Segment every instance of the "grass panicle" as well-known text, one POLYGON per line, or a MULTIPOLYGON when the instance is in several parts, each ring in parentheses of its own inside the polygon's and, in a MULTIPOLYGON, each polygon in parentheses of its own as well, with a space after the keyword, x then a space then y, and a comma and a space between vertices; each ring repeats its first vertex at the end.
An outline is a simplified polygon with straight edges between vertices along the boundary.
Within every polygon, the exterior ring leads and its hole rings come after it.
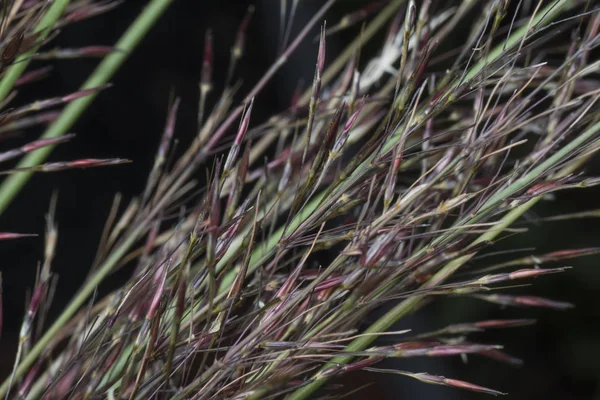
MULTIPOLYGON (((215 93, 213 32, 206 31, 199 86, 198 127, 190 144, 175 161, 168 157, 178 132, 179 97, 170 104, 162 137, 144 191, 125 205, 117 194, 87 280, 56 321, 45 321, 55 282, 51 267, 56 248, 55 197, 47 219, 46 250, 28 306, 12 371, 0 388, 4 398, 251 399, 310 399, 334 377, 357 370, 401 375, 427 383, 494 395, 503 392, 464 381, 420 372, 383 369, 376 365, 387 358, 481 356, 516 366, 522 360, 503 351, 502 345, 473 342, 471 333, 503 328, 527 329, 533 319, 462 321, 428 332, 389 332, 393 325, 431 300, 457 296, 513 307, 572 308, 570 303, 523 292, 501 292, 506 286, 569 271, 562 261, 599 253, 597 248, 561 249, 545 254, 513 255, 497 263, 492 256, 494 243, 528 228, 523 216, 555 192, 596 186, 598 178, 585 175, 585 168, 600 147, 598 64, 592 56, 600 44, 600 14, 586 2, 559 0, 548 2, 464 1, 455 9, 442 9, 432 1, 370 2, 327 27, 325 20, 335 0, 325 1, 307 24, 296 31, 292 26, 299 2, 280 1, 279 56, 248 93, 239 93, 239 75, 243 75, 245 35, 255 8, 240 22, 223 90, 215 93), (295 95, 286 109, 261 122, 252 114, 263 90, 300 44, 316 37, 314 80, 295 95), (326 43, 330 35, 363 23, 359 35, 338 55, 330 54, 326 43), (127 264, 134 272, 118 289, 96 298, 98 284, 127 264), (466 33, 462 47, 442 53, 443 45, 457 28, 466 33), (386 303, 390 309, 370 326, 362 325, 368 315, 386 303), (389 335, 385 347, 373 342, 382 335, 389 335), (199 173, 208 176, 203 187, 194 179, 199 173), (372 39, 386 28, 381 44, 372 39), (373 57, 366 47, 379 49, 373 57)), ((23 157, 0 187, 0 212, 5 210, 31 173, 119 164, 130 161, 116 158, 44 163, 51 149, 74 138, 68 130, 171 1, 152 0, 114 48, 65 49, 36 54, 37 59, 106 56, 80 91, 7 111, 0 122, 0 136, 23 126, 51 123, 43 137, 0 154, 0 162, 23 157), (61 113, 48 114, 48 109, 67 104, 61 113)), ((60 26, 111 9, 112 2, 57 2, 48 7, 34 1, 21 13, 4 11, 2 61, 34 54, 12 54, 15 40, 27 40, 38 47, 52 32, 37 27, 60 26), (24 31, 12 28, 16 18, 29 25, 24 31)), ((0 82, 0 99, 10 105, 12 86, 45 78, 47 70, 25 72, 26 62, 8 67, 0 82)), ((549 217, 540 223, 598 214, 598 209, 549 217)), ((31 236, 26 234, 0 233, 0 240, 31 236)))

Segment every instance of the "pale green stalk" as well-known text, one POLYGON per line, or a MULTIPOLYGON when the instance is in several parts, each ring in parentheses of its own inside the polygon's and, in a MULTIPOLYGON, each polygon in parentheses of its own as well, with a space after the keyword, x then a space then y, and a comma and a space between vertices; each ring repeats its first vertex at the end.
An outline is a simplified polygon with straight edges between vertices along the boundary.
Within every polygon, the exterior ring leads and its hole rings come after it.
MULTIPOLYGON (((15 381, 22 377, 44 351, 61 329, 80 308, 102 280, 106 277, 117 263, 134 243, 137 237, 136 232, 132 232, 125 241, 104 263, 69 304, 60 316, 38 341, 19 365, 15 373, 15 381)), ((83 89, 96 87, 106 83, 113 75, 173 0, 152 0, 120 39, 116 46, 120 50, 107 56, 85 83, 83 89)), ((43 136, 44 138, 55 137, 65 134, 96 96, 91 95, 77 100, 69 104, 59 117, 43 136)), ((29 178, 32 173, 22 172, 13 175, 6 180, 0 188, 0 213, 2 212, 29 178)), ((20 163, 18 167, 37 165, 46 159, 52 148, 45 148, 30 154, 20 163)), ((8 378, 0 387, 0 397, 4 396, 10 388, 8 378)), ((143 230, 141 224, 136 230, 143 230)))
MULTIPOLYGON (((80 90, 90 89, 106 84, 135 48, 159 17, 173 0, 152 0, 120 39, 115 46, 117 50, 106 57, 82 86, 80 90)), ((73 101, 67 105, 57 120, 50 125, 41 138, 53 138, 65 135, 95 98, 97 94, 92 94, 73 101)), ((13 173, 1 183, 0 190, 0 214, 2 214, 32 175, 31 171, 13 173)), ((19 162, 17 168, 27 168, 42 164, 52 151, 55 146, 48 146, 30 153, 19 162)), ((11 89, 14 82, 20 75, 26 66, 25 61, 15 64, 0 83, 0 99, 4 98, 11 89)), ((52 15, 54 19, 48 18, 49 22, 56 21, 59 14, 57 9, 52 15)), ((64 0, 56 0, 50 11, 54 8, 56 4, 69 3, 64 0)))

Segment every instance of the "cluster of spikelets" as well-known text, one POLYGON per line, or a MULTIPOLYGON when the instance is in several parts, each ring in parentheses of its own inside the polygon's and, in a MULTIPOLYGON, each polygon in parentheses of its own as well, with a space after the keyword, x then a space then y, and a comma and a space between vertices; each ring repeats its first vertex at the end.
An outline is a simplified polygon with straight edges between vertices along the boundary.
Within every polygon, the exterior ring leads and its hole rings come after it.
MULTIPOLYGON (((507 282, 561 272, 567 268, 543 268, 544 263, 594 253, 597 249, 568 249, 485 266, 468 262, 503 236, 514 233, 509 226, 553 191, 597 185, 598 179, 583 175, 583 169, 600 147, 599 64, 591 55, 600 43, 600 13, 584 1, 519 2, 497 1, 463 1, 454 9, 440 9, 436 2, 392 1, 349 14, 329 31, 362 22, 361 36, 334 60, 327 60, 325 15, 335 1, 329 0, 295 36, 290 28, 298 2, 282 2, 282 54, 238 106, 234 102, 246 31, 252 12, 242 21, 232 50, 228 79, 222 93, 212 92, 213 47, 210 32, 206 35, 200 92, 199 131, 180 159, 167 163, 175 130, 179 99, 171 104, 161 143, 144 192, 125 205, 117 195, 87 280, 58 319, 51 324, 44 321, 53 286, 52 262, 57 234, 51 208, 48 218, 45 255, 23 325, 14 370, 0 388, 0 395, 15 398, 229 399, 308 398, 331 378, 358 369, 399 374, 425 382, 492 394, 501 393, 467 382, 417 371, 381 370, 376 364, 387 358, 476 354, 512 364, 520 362, 497 345, 470 342, 469 333, 531 324, 530 320, 461 321, 433 332, 386 332, 393 345, 373 347, 373 340, 426 301, 447 296, 465 296, 506 306, 569 308, 571 304, 532 296, 497 294, 507 282), (287 110, 258 125, 251 119, 254 99, 300 43, 310 37, 321 26, 313 85, 293 98, 287 110), (110 274, 126 265, 135 267, 130 279, 106 297, 95 297, 97 286, 110 274), (442 55, 435 47, 460 26, 470 28, 463 47, 442 55), (385 303, 393 307, 370 327, 360 325, 367 315, 385 303), (362 45, 379 45, 378 57, 366 62, 360 58, 362 45), (382 28, 389 29, 384 44, 373 44, 371 37, 382 28), (206 171, 209 183, 199 188, 193 179, 206 171)), ((34 34, 33 23, 47 11, 45 1, 13 1, 16 8, 3 19, 2 62, 7 66, 26 47, 37 48, 53 31, 34 34)), ((3 133, 54 118, 43 110, 90 93, 86 91, 4 112, 0 129, 3 133)), ((53 28, 112 6, 83 0, 71 5, 53 28)), ((1 154, 2 160, 69 140, 69 136, 40 140, 1 154)), ((118 163, 118 160, 84 160, 33 167, 38 171, 118 163)), ((53 57, 102 53, 105 49, 54 50, 53 57)), ((21 76, 16 85, 30 82, 46 72, 40 69, 21 76)), ((2 239, 18 236, 4 232, 2 239)))

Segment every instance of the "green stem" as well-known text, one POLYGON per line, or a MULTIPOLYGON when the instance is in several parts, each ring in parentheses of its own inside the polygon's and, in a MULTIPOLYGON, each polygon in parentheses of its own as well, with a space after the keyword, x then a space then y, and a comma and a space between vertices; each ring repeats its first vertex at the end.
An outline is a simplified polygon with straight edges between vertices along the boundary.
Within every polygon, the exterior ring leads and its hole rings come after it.
MULTIPOLYGON (((70 303, 53 325, 49 328, 18 366, 15 375, 15 382, 23 375, 39 357, 61 329, 86 301, 100 282, 109 274, 112 269, 134 243, 137 237, 136 231, 131 233, 126 241, 113 253, 86 284, 70 303)), ((106 57, 83 86, 84 89, 100 86, 108 81, 131 52, 163 13, 173 0, 152 0, 120 39, 116 46, 120 51, 106 57)), ((44 134, 44 138, 61 136, 69 129, 92 101, 95 96, 92 95, 70 103, 53 125, 44 134)), ((19 173, 12 176, 6 180, 0 188, 0 213, 4 210, 30 176, 30 173, 19 173)), ((47 148, 30 154, 18 165, 23 166, 37 165, 51 152, 47 148)), ((10 391, 8 378, 0 387, 0 398, 10 391)), ((138 230, 142 229, 141 225, 138 230)))
MULTIPOLYGON (((152 26, 173 0, 152 0, 120 39, 116 45, 117 50, 106 57, 82 86, 81 90, 95 88, 107 83, 137 45, 143 38, 152 26)), ((57 120, 43 133, 42 138, 54 138, 64 135, 74 124, 95 98, 97 94, 92 94, 69 103, 57 120)), ((14 173, 2 182, 0 189, 0 216, 9 205, 32 175, 32 171, 14 173)), ((50 154, 55 146, 48 146, 30 153, 18 164, 17 168, 26 168, 41 164, 50 154)), ((4 78, 0 84, 0 100, 5 91, 9 91, 12 86, 8 80, 4 83, 4 78)), ((26 68, 25 63, 19 63, 12 67, 26 68)), ((18 76, 15 71, 10 76, 16 80, 18 76)), ((56 1, 54 5, 69 2, 68 1, 56 1)))
MULTIPOLYGON (((32 57, 37 51, 40 46, 36 46, 18 57, 10 68, 6 72, 0 81, 0 102, 6 99, 17 81, 27 67, 32 57)), ((36 38, 39 44, 46 38, 64 12, 65 9, 71 0, 55 0, 48 9, 46 13, 40 21, 35 30, 37 34, 36 38)))

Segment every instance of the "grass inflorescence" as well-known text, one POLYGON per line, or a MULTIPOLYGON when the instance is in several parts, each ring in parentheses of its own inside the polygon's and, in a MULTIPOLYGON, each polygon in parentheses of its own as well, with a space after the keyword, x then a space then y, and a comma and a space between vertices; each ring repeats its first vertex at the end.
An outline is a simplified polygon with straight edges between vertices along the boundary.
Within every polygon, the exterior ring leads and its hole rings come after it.
MULTIPOLYGON (((198 131, 178 160, 169 158, 177 132, 179 97, 170 102, 163 135, 144 191, 127 203, 117 194, 88 278, 55 322, 44 320, 55 280, 52 270, 58 232, 52 204, 47 220, 45 254, 23 324, 14 370, 0 388, 0 395, 13 398, 232 399, 309 398, 332 378, 356 369, 397 374, 425 382, 496 395, 502 392, 464 381, 425 373, 378 368, 377 364, 386 358, 434 357, 476 354, 514 365, 521 361, 503 352, 501 345, 472 342, 467 335, 489 329, 522 327, 535 322, 527 319, 464 321, 429 332, 388 332, 392 325, 427 302, 452 296, 512 306, 545 307, 561 310, 573 307, 570 303, 523 294, 505 294, 499 290, 540 276, 566 272, 568 266, 549 268, 543 264, 598 253, 596 248, 560 249, 552 253, 523 256, 499 264, 469 263, 500 239, 523 231, 512 226, 532 207, 556 191, 590 187, 600 182, 583 171, 600 146, 599 65, 592 55, 600 43, 600 14, 588 2, 560 0, 551 2, 463 1, 453 9, 440 9, 436 2, 393 1, 368 4, 329 26, 323 21, 335 0, 325 1, 310 21, 296 33, 291 27, 298 3, 281 1, 280 55, 261 80, 237 103, 247 26, 255 22, 252 8, 240 23, 223 92, 214 93, 212 32, 206 32, 199 94, 198 131), (296 94, 284 111, 263 122, 253 120, 253 108, 264 88, 302 41, 318 33, 314 78, 305 92, 296 94), (334 59, 329 61, 327 37, 354 24, 364 24, 357 39, 334 59), (134 271, 119 289, 98 298, 96 288, 107 276, 128 264, 134 271), (464 45, 448 52, 439 52, 440 44, 457 28, 468 29, 464 45), (369 327, 360 324, 384 303, 392 307, 369 327), (378 48, 376 57, 364 61, 365 45, 378 48), (387 333, 389 346, 375 346, 374 339, 387 333), (387 28, 383 43, 372 42, 373 35, 387 28), (195 179, 200 172, 209 178, 201 188, 195 179)), ((122 59, 117 47, 48 52, 45 57, 108 55, 89 85, 78 92, 5 112, 0 132, 57 118, 46 109, 71 102, 45 137, 0 154, 0 162, 71 140, 66 131, 90 102, 76 102, 103 89, 122 59)), ((15 40, 39 41, 33 22, 62 2, 57 0, 48 9, 45 2, 16 1, 4 11, 2 61, 15 40), (32 26, 13 25, 10 15, 32 26)), ((44 163, 41 155, 6 171, 15 184, 0 187, 1 210, 26 180, 22 174, 123 163, 128 160, 116 159, 44 163)), ((66 6, 50 25, 108 10, 112 3, 83 1, 66 6)), ((169 2, 154 1, 155 14, 139 23, 137 40, 123 38, 120 44, 133 46, 169 2)), ((7 71, 0 82, 0 96, 4 87, 40 77, 33 72, 9 82, 7 71)), ((17 239, 27 234, 1 233, 0 239, 17 239)))

